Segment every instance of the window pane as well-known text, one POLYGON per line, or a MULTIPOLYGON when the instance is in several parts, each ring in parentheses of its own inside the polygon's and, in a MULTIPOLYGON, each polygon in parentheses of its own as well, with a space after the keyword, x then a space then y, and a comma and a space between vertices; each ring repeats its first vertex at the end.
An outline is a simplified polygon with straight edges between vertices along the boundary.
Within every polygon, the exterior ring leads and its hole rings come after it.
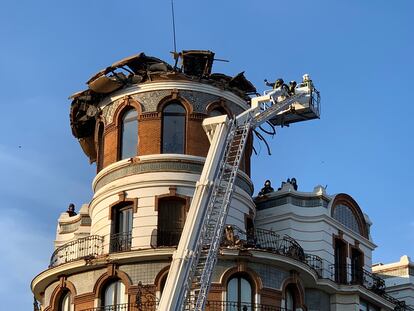
POLYGON ((220 108, 217 108, 213 109, 211 112, 210 110, 209 116, 213 117, 216 116, 224 115, 227 113, 223 110, 225 109, 220 108))
POLYGON ((250 282, 243 278, 241 278, 241 289, 240 293, 241 293, 240 301, 242 302, 251 303, 252 301, 252 295, 251 297, 252 292, 250 282))
POLYGON ((104 126, 102 122, 99 124, 98 133, 98 154, 97 165, 98 171, 102 169, 103 168, 104 150, 104 126))
POLYGON ((137 152, 138 136, 138 122, 137 117, 138 115, 136 109, 131 109, 124 115, 122 123, 121 136, 121 159, 129 158, 136 156, 137 152))
POLYGON ((60 310, 61 311, 71 311, 70 298, 70 294, 68 291, 63 298, 61 303, 60 310))
POLYGON ((113 305, 115 302, 115 290, 116 282, 112 282, 114 283, 109 284, 106 289, 105 291, 104 298, 104 305, 106 306, 113 305))
POLYGON ((103 305, 106 306, 110 306, 119 304, 126 303, 125 290, 125 285, 120 281, 116 281, 111 283, 107 286, 105 290, 104 297, 103 305))
POLYGON ((185 114, 186 111, 185 110, 183 106, 177 103, 170 103, 172 104, 168 104, 164 109, 164 113, 181 114, 185 114))
POLYGON ((129 209, 122 210, 120 213, 120 216, 119 233, 127 233, 132 231, 133 213, 131 208, 127 208, 129 209))
POLYGON ((172 103, 165 107, 163 111, 162 148, 162 153, 184 153, 185 147, 185 117, 186 119, 185 109, 180 104, 172 103))
POLYGON ((286 309, 289 311, 295 310, 294 309, 294 298, 293 294, 291 290, 287 290, 286 293, 286 309))
POLYGON ((360 234, 360 232, 358 222, 351 208, 347 206, 340 204, 334 207, 333 218, 337 220, 345 226, 350 229, 360 234))
POLYGON ((367 303, 364 301, 360 301, 360 308, 359 306, 360 311, 368 311, 367 303))
POLYGON ((238 279, 236 278, 234 278, 229 281, 227 289, 227 301, 232 302, 237 302, 238 300, 238 279))
POLYGON ((185 201, 172 198, 164 199, 159 201, 158 212, 158 240, 157 244, 160 246, 173 246, 178 245, 182 230, 184 226, 185 218, 185 201))
POLYGON ((125 292, 125 285, 121 282, 119 281, 115 284, 117 284, 116 293, 116 304, 122 304, 128 302, 126 301, 125 292))

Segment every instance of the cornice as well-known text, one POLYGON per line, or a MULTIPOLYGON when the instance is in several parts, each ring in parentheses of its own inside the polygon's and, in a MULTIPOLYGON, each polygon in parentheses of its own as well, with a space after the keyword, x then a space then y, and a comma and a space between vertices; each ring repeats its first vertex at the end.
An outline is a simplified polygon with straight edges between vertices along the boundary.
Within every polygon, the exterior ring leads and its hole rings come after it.
POLYGON ((113 93, 109 96, 102 100, 100 104, 102 108, 111 103, 126 96, 146 92, 156 91, 163 90, 181 90, 196 91, 213 95, 221 97, 234 103, 244 110, 248 109, 249 107, 245 100, 240 97, 229 91, 223 90, 214 86, 202 83, 189 81, 164 81, 160 82, 149 82, 141 84, 133 85, 129 87, 113 93))

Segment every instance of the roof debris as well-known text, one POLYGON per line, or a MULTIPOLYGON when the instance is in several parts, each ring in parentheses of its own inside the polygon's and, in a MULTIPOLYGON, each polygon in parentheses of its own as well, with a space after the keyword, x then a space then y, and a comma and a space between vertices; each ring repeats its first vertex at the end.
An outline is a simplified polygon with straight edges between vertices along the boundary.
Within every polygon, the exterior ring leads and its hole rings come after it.
POLYGON ((181 60, 180 67, 175 66, 173 67, 167 63, 157 58, 140 53, 123 59, 100 71, 94 75, 87 81, 88 89, 71 95, 72 102, 70 114, 70 120, 73 135, 78 138, 84 151, 93 163, 96 159, 96 152, 93 139, 96 122, 96 118, 99 114, 97 107, 98 103, 106 96, 111 93, 131 85, 145 83, 151 81, 175 79, 197 81, 208 84, 230 91, 243 98, 249 101, 249 95, 255 94, 256 90, 252 83, 246 79, 243 72, 232 77, 219 73, 211 73, 215 55, 212 51, 204 50, 185 50, 174 55, 181 60))

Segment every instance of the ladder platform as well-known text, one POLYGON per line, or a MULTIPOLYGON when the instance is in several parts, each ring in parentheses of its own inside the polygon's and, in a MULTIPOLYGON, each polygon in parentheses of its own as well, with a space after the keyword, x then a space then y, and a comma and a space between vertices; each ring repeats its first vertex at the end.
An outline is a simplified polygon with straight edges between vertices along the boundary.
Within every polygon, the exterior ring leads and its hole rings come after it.
POLYGON ((283 111, 278 114, 273 118, 268 121, 275 126, 284 126, 288 125, 292 123, 315 119, 320 119, 320 95, 318 91, 314 88, 302 87, 304 88, 295 88, 295 94, 300 94, 302 91, 305 95, 300 98, 292 104, 291 104, 289 108, 283 111))

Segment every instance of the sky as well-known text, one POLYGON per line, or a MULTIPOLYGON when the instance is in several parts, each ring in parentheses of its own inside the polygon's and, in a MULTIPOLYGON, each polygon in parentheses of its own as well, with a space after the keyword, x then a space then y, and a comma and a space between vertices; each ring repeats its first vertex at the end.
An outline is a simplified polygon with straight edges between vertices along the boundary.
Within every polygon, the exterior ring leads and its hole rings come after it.
MULTIPOLYGON (((263 79, 300 80, 303 73, 309 73, 322 97, 321 119, 278 128, 275 138, 268 138, 273 155, 267 155, 265 146, 256 143, 257 156, 252 157, 252 176, 257 194, 266 179, 270 179, 275 187, 288 178, 296 177, 300 191, 312 191, 317 184, 325 185, 329 194, 346 193, 352 196, 373 222, 371 234, 378 247, 373 254, 373 262, 395 262, 404 254, 414 257, 414 204, 411 198, 414 185, 413 104, 414 40, 414 2, 410 0, 391 1, 379 0, 332 0, 260 1, 236 0, 219 1, 175 0, 175 13, 177 50, 202 49, 215 51, 217 58, 229 60, 215 63, 213 70, 233 76, 242 71, 261 93, 265 89, 263 79)), ((97 71, 127 56, 142 52, 173 63, 170 53, 173 49, 171 0, 134 1, 84 0, 59 1, 45 0, 1 0, 0 5, 0 212, 0 232, 1 256, 0 295, 3 306, 13 306, 14 311, 32 308, 32 297, 29 287, 32 278, 47 267, 52 251, 58 217, 72 201, 78 208, 92 198, 91 182, 95 173, 95 165, 90 165, 76 140, 71 134, 69 119, 70 95, 86 88, 85 82, 97 71)))

